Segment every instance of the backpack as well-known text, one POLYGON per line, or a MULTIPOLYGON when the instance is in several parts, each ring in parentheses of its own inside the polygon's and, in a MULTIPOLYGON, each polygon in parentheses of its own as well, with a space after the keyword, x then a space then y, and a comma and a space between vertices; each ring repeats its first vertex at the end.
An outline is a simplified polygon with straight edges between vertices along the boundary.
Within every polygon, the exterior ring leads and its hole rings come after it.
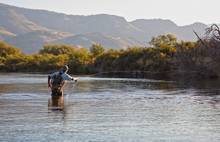
POLYGON ((53 77, 53 80, 52 85, 61 85, 63 82, 64 81, 62 77, 62 73, 57 73, 59 74, 55 74, 53 77))

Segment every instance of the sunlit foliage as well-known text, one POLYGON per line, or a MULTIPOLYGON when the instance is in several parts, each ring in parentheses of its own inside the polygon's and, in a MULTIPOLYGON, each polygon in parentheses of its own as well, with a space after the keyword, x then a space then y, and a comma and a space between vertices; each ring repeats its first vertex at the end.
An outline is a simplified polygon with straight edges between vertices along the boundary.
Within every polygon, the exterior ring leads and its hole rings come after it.
POLYGON ((51 72, 60 69, 63 65, 68 64, 70 68, 70 73, 77 74, 86 74, 108 72, 130 72, 140 71, 156 73, 161 73, 169 76, 181 74, 193 74, 205 77, 216 77, 220 76, 220 44, 218 41, 208 40, 194 42, 184 41, 178 41, 174 35, 168 34, 152 38, 150 43, 152 47, 131 47, 126 49, 116 50, 111 49, 107 50, 100 44, 93 44, 90 49, 76 47, 68 45, 46 45, 36 54, 22 54, 20 50, 4 42, 0 41, 0 71, 21 72, 51 72))
POLYGON ((96 58, 98 56, 102 55, 103 54, 105 50, 103 46, 100 44, 93 44, 91 48, 90 47, 90 52, 93 57, 96 58))
POLYGON ((157 37, 153 37, 151 41, 149 43, 154 47, 170 46, 175 46, 176 42, 177 44, 177 39, 175 35, 169 34, 165 35, 161 35, 157 37))
POLYGON ((14 47, 2 41, 0 41, 0 57, 7 57, 9 55, 13 55, 20 54, 20 49, 14 47))

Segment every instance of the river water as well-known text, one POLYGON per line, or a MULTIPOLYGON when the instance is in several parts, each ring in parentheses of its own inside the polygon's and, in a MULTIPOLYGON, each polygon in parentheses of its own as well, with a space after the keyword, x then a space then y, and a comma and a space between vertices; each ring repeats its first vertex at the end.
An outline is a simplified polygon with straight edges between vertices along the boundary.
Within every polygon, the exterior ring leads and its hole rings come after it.
POLYGON ((210 82, 203 82, 203 81, 191 83, 187 82, 160 81, 143 79, 127 79, 79 77, 79 81, 76 83, 69 82, 65 87, 65 95, 61 104, 63 109, 53 109, 50 105, 50 93, 47 87, 47 76, 43 75, 17 74, 0 74, 0 141, 5 142, 19 142, 23 141, 46 142, 50 141, 55 142, 128 142, 216 142, 220 142, 220 84, 218 81, 210 82))

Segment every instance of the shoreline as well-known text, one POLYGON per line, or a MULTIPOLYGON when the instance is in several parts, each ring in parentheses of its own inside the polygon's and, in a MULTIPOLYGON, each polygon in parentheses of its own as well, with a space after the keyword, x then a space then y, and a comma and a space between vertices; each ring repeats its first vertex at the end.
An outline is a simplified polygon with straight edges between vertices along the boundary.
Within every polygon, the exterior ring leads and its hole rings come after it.
MULTIPOLYGON (((212 81, 219 80, 219 77, 215 75, 209 75, 196 72, 190 72, 192 73, 184 72, 170 72, 172 71, 166 72, 159 72, 141 71, 111 71, 107 72, 101 72, 89 74, 77 74, 69 73, 70 75, 88 77, 109 78, 123 78, 142 79, 151 79, 158 80, 177 81, 192 81, 190 80, 197 81, 204 80, 208 81, 212 81)), ((32 74, 47 75, 51 72, 46 73, 48 72, 0 72, 0 75, 9 74, 32 74)))

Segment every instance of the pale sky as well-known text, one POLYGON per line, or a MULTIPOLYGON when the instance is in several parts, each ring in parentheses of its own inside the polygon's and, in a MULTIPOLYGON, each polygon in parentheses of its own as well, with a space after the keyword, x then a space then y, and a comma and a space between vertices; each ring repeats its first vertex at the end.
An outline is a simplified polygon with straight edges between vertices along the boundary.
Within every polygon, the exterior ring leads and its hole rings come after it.
POLYGON ((206 24, 216 23, 220 23, 220 0, 0 0, 0 3, 3 3, 17 6, 22 7, 36 9, 43 9, 58 12, 69 14, 78 15, 106 14, 116 15, 125 17, 129 21, 137 19, 155 19, 153 18, 169 19, 173 21, 179 25, 184 25, 191 24, 195 22, 202 22, 206 24))

